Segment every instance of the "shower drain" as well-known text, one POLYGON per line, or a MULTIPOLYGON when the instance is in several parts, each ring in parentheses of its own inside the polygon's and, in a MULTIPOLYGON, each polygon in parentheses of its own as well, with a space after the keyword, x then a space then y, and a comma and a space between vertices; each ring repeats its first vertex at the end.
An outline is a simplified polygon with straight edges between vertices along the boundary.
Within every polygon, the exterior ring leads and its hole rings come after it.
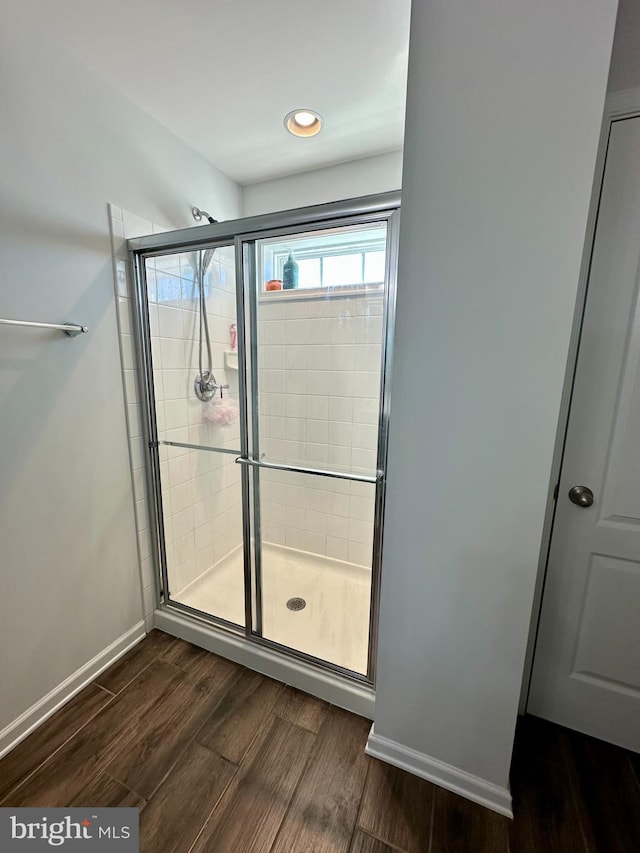
POLYGON ((286 605, 289 610, 296 611, 300 611, 306 607, 306 601, 302 598, 298 597, 294 597, 287 601, 286 605))

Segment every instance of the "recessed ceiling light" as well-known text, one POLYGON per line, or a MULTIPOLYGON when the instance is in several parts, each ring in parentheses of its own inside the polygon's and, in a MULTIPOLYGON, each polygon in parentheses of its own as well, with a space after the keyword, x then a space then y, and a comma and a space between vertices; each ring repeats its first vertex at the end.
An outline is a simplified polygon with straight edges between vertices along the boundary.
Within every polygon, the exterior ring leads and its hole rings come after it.
POLYGON ((321 130, 323 123, 321 116, 317 113, 308 109, 297 109, 290 112, 285 116, 284 123, 286 129, 295 136, 302 137, 309 137, 314 136, 321 130))

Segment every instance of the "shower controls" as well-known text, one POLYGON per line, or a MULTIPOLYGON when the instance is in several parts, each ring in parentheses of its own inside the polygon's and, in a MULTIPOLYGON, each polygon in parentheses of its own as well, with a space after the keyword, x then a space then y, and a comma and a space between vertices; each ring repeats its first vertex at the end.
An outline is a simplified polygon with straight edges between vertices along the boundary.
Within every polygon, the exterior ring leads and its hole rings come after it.
POLYGON ((230 389, 228 384, 217 385, 215 379, 212 374, 205 373, 197 375, 194 381, 194 390, 198 399, 204 402, 212 400, 217 391, 219 391, 222 398, 222 391, 230 389))

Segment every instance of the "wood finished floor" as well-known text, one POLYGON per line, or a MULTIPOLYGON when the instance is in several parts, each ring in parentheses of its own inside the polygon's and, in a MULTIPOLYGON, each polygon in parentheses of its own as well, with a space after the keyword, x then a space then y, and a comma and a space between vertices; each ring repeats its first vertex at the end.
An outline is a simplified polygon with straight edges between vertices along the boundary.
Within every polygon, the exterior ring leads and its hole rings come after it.
POLYGON ((140 808, 141 853, 465 853, 637 853, 640 849, 640 757, 534 718, 524 718, 518 731, 512 776, 515 818, 512 822, 433 785, 364 755, 369 722, 155 630, 0 761, 0 804, 7 806, 132 806, 140 808))

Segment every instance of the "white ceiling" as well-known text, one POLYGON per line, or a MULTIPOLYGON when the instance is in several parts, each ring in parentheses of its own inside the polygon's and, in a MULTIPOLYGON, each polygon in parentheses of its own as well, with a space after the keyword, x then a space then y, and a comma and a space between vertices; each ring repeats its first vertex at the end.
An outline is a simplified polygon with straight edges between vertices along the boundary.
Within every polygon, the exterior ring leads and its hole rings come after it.
POLYGON ((59 47, 72 53, 233 179, 245 184, 393 150, 402 147, 408 46, 410 0, 196 0, 39 0, 37 14, 59 47), (295 139, 283 129, 284 114, 300 106, 315 109, 325 118, 322 134, 310 139, 295 139))

